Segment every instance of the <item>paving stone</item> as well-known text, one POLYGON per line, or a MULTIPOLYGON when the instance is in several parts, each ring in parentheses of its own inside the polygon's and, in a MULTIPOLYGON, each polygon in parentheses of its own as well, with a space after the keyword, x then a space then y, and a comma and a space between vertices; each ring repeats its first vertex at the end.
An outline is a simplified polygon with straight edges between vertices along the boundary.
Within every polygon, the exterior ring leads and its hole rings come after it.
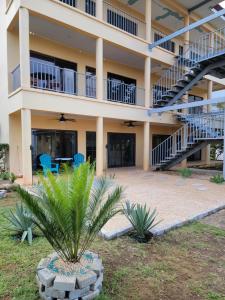
POLYGON ((87 294, 90 290, 90 286, 88 286, 82 289, 77 289, 73 291, 72 290, 69 294, 69 299, 72 300, 76 300, 78 298, 82 297, 87 294))
POLYGON ((46 296, 53 297, 51 298, 64 299, 65 297, 65 291, 57 290, 52 287, 48 288, 46 288, 45 292, 46 296))
POLYGON ((83 297, 82 296, 82 300, 91 300, 98 296, 100 293, 100 292, 101 291, 97 290, 93 292, 91 292, 87 295, 83 297))
POLYGON ((103 273, 102 273, 94 284, 92 284, 90 288, 91 288, 92 291, 94 291, 101 288, 99 287, 102 286, 103 278, 103 273))
POLYGON ((76 277, 74 276, 67 276, 57 275, 54 282, 54 289, 57 289, 63 291, 73 291, 75 288, 76 281, 76 277))
POLYGON ((208 188, 204 186, 200 186, 196 188, 198 189, 197 190, 201 191, 205 191, 209 189, 208 188))
POLYGON ((97 279, 97 276, 95 272, 91 271, 90 271, 87 273, 82 275, 78 275, 77 278, 77 282, 80 289, 82 289, 90 285, 95 283, 97 279))
POLYGON ((38 293, 40 294, 40 298, 43 300, 53 300, 53 298, 51 297, 46 296, 45 293, 38 293))
POLYGON ((56 276, 47 269, 41 269, 43 270, 39 270, 38 273, 39 281, 40 279, 41 283, 47 287, 53 286, 52 285, 54 280, 56 276))

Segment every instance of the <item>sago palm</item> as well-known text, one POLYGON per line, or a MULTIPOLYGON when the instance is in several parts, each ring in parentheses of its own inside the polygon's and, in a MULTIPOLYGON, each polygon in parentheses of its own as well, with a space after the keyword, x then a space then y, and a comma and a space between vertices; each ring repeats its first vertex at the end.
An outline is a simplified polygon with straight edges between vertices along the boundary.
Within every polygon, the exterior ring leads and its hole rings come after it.
POLYGON ((20 187, 18 191, 23 201, 32 213, 34 222, 61 258, 66 261, 75 263, 79 261, 84 253, 90 246, 94 239, 101 229, 107 222, 111 218, 120 211, 118 204, 121 199, 123 190, 120 186, 113 187, 112 180, 102 177, 94 180, 94 167, 87 163, 83 163, 80 167, 75 169, 72 173, 66 167, 63 176, 56 177, 52 174, 48 173, 47 177, 40 177, 40 188, 36 196, 32 195, 20 187))

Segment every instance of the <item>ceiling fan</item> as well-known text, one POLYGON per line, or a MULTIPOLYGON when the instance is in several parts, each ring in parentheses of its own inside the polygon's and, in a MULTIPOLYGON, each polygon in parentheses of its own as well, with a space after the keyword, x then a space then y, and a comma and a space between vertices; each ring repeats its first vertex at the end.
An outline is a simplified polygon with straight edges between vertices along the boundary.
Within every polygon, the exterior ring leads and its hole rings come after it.
POLYGON ((140 124, 135 121, 124 121, 122 124, 122 126, 125 126, 129 128, 132 128, 137 127, 142 125, 140 124))
POLYGON ((72 118, 66 118, 64 113, 61 113, 59 118, 53 120, 56 120, 60 122, 60 123, 71 122, 76 122, 76 120, 72 118))

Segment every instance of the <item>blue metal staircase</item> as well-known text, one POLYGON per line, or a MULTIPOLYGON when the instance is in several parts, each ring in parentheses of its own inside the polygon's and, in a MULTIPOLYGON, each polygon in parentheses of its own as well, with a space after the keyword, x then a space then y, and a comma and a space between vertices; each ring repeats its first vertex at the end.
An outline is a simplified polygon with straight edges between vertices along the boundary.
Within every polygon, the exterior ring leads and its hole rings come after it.
POLYGON ((176 59, 175 63, 171 68, 167 70, 153 87, 153 102, 155 107, 171 105, 179 101, 181 101, 183 96, 203 79, 205 75, 212 75, 218 78, 225 78, 225 26, 224 28, 202 35, 197 41, 190 44, 183 54, 176 59))
POLYGON ((222 141, 224 134, 224 111, 219 111, 219 112, 194 115, 190 115, 179 114, 178 119, 183 122, 183 126, 177 130, 177 131, 156 147, 152 151, 152 168, 158 170, 156 169, 164 170, 168 169, 174 166, 182 161, 186 158, 205 147, 210 143, 214 141, 222 141))

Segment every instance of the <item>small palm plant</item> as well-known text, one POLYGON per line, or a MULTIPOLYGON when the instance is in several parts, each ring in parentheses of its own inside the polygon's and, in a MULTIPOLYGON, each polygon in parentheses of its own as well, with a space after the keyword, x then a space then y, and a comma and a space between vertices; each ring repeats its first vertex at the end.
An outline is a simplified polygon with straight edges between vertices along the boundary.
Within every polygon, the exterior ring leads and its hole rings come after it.
POLYGON ((24 206, 24 205, 18 203, 17 202, 15 212, 14 210, 10 210, 5 215, 4 213, 4 218, 9 222, 9 226, 6 227, 7 231, 8 230, 17 236, 20 237, 21 242, 23 242, 27 239, 29 244, 31 245, 32 244, 33 236, 33 232, 35 225, 32 219, 32 215, 31 214, 24 206))
POLYGON ((146 242, 153 236, 150 232, 153 228, 161 222, 161 221, 156 222, 157 213, 155 208, 152 212, 149 208, 148 210, 146 204, 143 206, 139 204, 132 204, 128 201, 127 200, 123 208, 123 212, 132 225, 134 229, 136 239, 141 242, 146 242))
POLYGON ((95 167, 87 162, 74 169, 72 172, 66 167, 63 176, 55 176, 49 172, 46 177, 40 176, 40 182, 41 186, 38 192, 37 196, 32 195, 20 187, 18 191, 22 199, 34 216, 33 221, 46 238, 53 248, 64 261, 74 263, 79 262, 84 253, 89 247, 103 226, 115 215, 120 211, 118 204, 122 196, 122 187, 112 187, 112 181, 105 177, 94 180, 95 167))

